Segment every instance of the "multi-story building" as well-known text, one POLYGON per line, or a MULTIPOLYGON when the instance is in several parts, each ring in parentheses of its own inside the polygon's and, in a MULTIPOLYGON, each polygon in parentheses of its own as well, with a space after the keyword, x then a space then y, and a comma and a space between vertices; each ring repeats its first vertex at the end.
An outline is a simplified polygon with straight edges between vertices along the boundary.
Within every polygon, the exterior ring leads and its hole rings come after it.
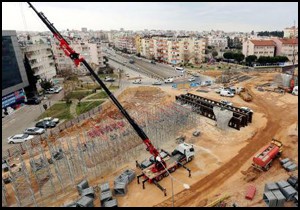
POLYGON ((228 41, 226 37, 210 36, 206 37, 208 38, 208 44, 209 46, 213 46, 221 49, 226 49, 224 48, 228 47, 228 41))
POLYGON ((284 56, 288 57, 289 60, 292 64, 294 60, 294 63, 298 64, 298 39, 286 39, 288 38, 281 39, 277 38, 273 38, 273 40, 276 44, 276 56, 284 56))
POLYGON ((285 28, 284 31, 284 38, 293 38, 298 37, 298 26, 297 28, 294 26, 293 26, 289 28, 285 28))
POLYGON ((165 36, 154 36, 152 37, 143 37, 141 40, 141 55, 149 59, 155 59, 161 62, 170 64, 175 65, 182 63, 200 63, 204 61, 205 48, 206 44, 204 39, 194 37, 182 36, 175 37, 165 36))
POLYGON ((140 35, 136 35, 135 37, 135 41, 136 53, 141 53, 141 36, 140 35))
POLYGON ((243 43, 243 47, 242 52, 245 56, 246 57, 250 55, 256 55, 258 59, 261 56, 269 56, 273 57, 275 54, 275 49, 276 45, 274 41, 272 40, 248 40, 243 43))
POLYGON ((16 31, 6 30, 8 31, 2 31, 2 109, 6 109, 7 107, 11 107, 16 108, 20 106, 20 104, 24 103, 26 98, 24 88, 29 85, 28 80, 23 61, 23 56, 20 47, 18 43, 16 31))

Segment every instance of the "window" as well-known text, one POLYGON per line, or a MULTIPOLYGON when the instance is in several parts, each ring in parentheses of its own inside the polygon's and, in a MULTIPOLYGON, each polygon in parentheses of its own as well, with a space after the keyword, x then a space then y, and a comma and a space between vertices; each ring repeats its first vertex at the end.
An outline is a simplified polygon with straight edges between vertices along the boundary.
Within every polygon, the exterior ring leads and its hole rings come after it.
POLYGON ((18 64, 13 46, 12 41, 10 36, 2 36, 2 90, 15 85, 22 83, 22 80, 18 64))

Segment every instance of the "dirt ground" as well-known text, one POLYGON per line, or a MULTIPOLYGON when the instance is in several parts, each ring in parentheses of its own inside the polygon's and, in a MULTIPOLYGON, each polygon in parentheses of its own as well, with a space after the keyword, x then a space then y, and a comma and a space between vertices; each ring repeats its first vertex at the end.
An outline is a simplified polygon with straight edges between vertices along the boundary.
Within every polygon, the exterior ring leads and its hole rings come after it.
MULTIPOLYGON (((264 92, 259 92, 254 88, 257 83, 262 83, 272 80, 276 73, 261 73, 252 75, 253 78, 237 85, 247 87, 254 98, 252 102, 245 102, 238 96, 228 99, 235 106, 246 106, 254 110, 253 122, 239 131, 231 128, 222 131, 215 126, 216 122, 199 115, 199 124, 182 134, 187 136, 186 141, 195 145, 196 155, 194 160, 186 165, 192 172, 192 177, 188 177, 188 172, 182 168, 173 173, 174 199, 175 206, 205 206, 220 196, 227 194, 231 196, 226 201, 228 206, 235 202, 240 206, 266 206, 262 200, 262 195, 265 183, 285 179, 290 175, 276 161, 269 171, 258 173, 250 169, 252 158, 260 148, 269 143, 273 137, 283 142, 283 157, 288 157, 298 163, 298 97, 290 94, 283 94, 264 92), (249 184, 257 186, 257 192, 253 200, 249 201, 244 198, 246 189, 249 184), (199 137, 193 137, 192 132, 196 129, 202 133, 199 137), (187 190, 183 188, 184 183, 188 184, 191 188, 187 190), (250 177, 254 180, 249 181, 250 177)), ((224 99, 214 92, 214 87, 204 87, 209 93, 198 92, 194 89, 186 89, 178 90, 170 88, 146 87, 126 89, 118 98, 127 110, 142 110, 155 105, 162 105, 171 101, 175 101, 175 95, 191 92, 214 100, 224 99)), ((128 193, 123 197, 117 197, 119 206, 172 206, 172 179, 168 177, 159 182, 167 191, 167 197, 154 185, 146 182, 144 190, 141 184, 137 184, 137 179, 128 185, 128 193)), ((61 133, 62 137, 70 134, 80 128, 88 128, 99 122, 105 117, 115 115, 115 109, 110 102, 105 104, 102 114, 95 116, 93 120, 87 121, 78 126, 61 133)), ((112 189, 114 178, 127 168, 134 169, 138 175, 140 171, 135 168, 135 163, 131 162, 118 169, 113 173, 90 181, 90 187, 109 180, 112 189)), ((68 194, 55 201, 48 202, 47 206, 61 206, 80 197, 75 187, 68 189, 68 194)), ((175 141, 164 145, 164 149, 171 152, 176 145, 175 141)), ((151 155, 145 150, 138 160, 143 160, 151 155)), ((100 206, 98 195, 93 205, 100 206)), ((298 170, 292 173, 297 174, 298 170)))

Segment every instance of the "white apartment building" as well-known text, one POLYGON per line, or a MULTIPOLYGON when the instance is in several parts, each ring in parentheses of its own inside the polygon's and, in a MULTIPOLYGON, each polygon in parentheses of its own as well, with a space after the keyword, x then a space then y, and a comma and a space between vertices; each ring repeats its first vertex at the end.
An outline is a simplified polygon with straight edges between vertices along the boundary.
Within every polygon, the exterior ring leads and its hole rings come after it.
POLYGON ((286 38, 282 39, 277 38, 273 38, 273 40, 276 44, 276 56, 284 56, 288 57, 290 63, 292 63, 294 58, 295 58, 294 63, 298 64, 298 39, 290 39, 286 38))
POLYGON ((210 46, 214 46, 221 49, 226 49, 224 48, 228 47, 228 41, 226 37, 209 36, 208 36, 207 39, 208 37, 208 45, 210 46))
POLYGON ((38 76, 42 79, 46 79, 48 80, 53 78, 56 74, 55 62, 54 61, 52 51, 50 45, 46 44, 47 43, 43 44, 38 43, 34 44, 28 44, 22 47, 21 48, 23 52, 24 53, 25 53, 29 61, 31 68, 34 73, 35 76, 38 76))
POLYGON ((275 49, 276 45, 274 41, 272 40, 248 40, 244 42, 243 41, 243 45, 242 52, 245 56, 246 57, 250 55, 256 55, 258 59, 261 56, 269 56, 273 57, 275 54, 275 49))
POLYGON ((284 31, 284 38, 291 38, 298 37, 298 27, 293 26, 289 28, 285 28, 284 31))

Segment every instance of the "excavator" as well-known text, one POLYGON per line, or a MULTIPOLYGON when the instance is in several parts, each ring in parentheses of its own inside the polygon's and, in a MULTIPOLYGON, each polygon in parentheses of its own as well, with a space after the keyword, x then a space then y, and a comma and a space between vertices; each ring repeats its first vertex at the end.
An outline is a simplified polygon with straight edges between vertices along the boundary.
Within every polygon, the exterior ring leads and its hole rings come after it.
MULTIPOLYGON (((186 169, 189 173, 190 178, 190 169, 183 165, 183 164, 191 161, 194 157, 195 152, 193 147, 194 146, 186 143, 179 144, 175 150, 171 154, 163 150, 162 151, 166 153, 168 157, 162 157, 160 152, 153 145, 148 137, 145 133, 132 118, 102 81, 84 58, 80 54, 73 50, 68 42, 64 38, 60 33, 54 26, 46 17, 42 12, 38 12, 33 5, 29 2, 27 2, 29 5, 52 33, 55 38, 59 41, 59 46, 64 52, 66 56, 73 60, 76 67, 77 67, 81 64, 86 67, 86 68, 99 84, 117 107, 133 128, 146 146, 146 150, 152 155, 151 158, 153 164, 146 168, 142 169, 142 174, 137 178, 144 177, 143 186, 144 190, 144 182, 154 183, 159 189, 163 191, 166 197, 166 190, 161 186, 158 183, 162 178, 167 176, 170 173, 174 172, 177 168, 181 166, 186 169)), ((139 185, 139 178, 138 182, 139 185)))

